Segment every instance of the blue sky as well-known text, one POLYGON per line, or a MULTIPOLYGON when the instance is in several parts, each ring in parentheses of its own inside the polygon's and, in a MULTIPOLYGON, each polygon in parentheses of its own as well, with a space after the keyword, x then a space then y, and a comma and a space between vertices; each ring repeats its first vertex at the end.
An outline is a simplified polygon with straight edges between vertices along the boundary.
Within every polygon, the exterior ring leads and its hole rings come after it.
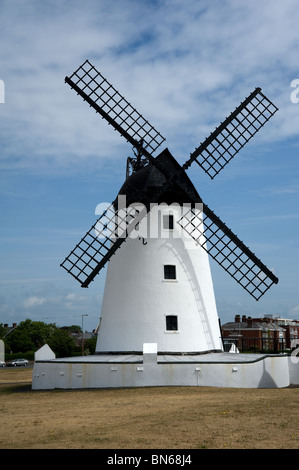
POLYGON ((87 329, 96 328, 99 317, 106 272, 101 273, 88 289, 84 289, 58 265, 96 220, 95 209, 98 203, 112 201, 124 180, 126 160, 132 148, 64 83, 64 77, 71 74, 87 57, 108 79, 166 138, 165 145, 181 163, 257 85, 279 107, 279 111, 242 151, 213 181, 195 164, 188 173, 205 202, 262 260, 279 278, 279 284, 271 288, 258 303, 252 298, 211 259, 211 264, 218 312, 222 322, 230 321, 236 313, 256 316, 270 314, 299 319, 298 270, 299 189, 298 164, 299 138, 299 84, 291 88, 291 82, 299 78, 298 54, 299 46, 299 12, 297 0, 183 0, 106 0, 68 1, 0 0, 0 78, 5 86, 5 101, 0 106, 0 323, 19 322, 27 318, 64 325, 81 323, 81 315, 88 313, 83 322, 87 329))

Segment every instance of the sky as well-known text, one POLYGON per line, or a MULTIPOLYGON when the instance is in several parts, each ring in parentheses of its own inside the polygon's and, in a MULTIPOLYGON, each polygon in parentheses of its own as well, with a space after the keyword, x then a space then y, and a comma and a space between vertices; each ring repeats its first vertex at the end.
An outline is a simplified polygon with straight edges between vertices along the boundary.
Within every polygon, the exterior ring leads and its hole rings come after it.
POLYGON ((279 278, 279 284, 274 286, 257 302, 211 259, 211 266, 218 312, 222 324, 232 320, 235 314, 258 316, 269 314, 299 320, 298 258, 299 132, 299 12, 297 0, 128 0, 0 0, 0 323, 19 322, 27 318, 62 325, 80 324, 84 313, 84 329, 93 330, 98 324, 105 281, 105 271, 101 272, 87 290, 83 289, 59 265, 96 220, 95 210, 98 204, 114 200, 125 178, 126 160, 133 153, 130 145, 107 125, 63 80, 88 59, 166 139, 160 150, 167 146, 176 159, 183 164, 195 148, 258 86, 280 110, 213 181, 194 163, 188 173, 203 200, 279 278))

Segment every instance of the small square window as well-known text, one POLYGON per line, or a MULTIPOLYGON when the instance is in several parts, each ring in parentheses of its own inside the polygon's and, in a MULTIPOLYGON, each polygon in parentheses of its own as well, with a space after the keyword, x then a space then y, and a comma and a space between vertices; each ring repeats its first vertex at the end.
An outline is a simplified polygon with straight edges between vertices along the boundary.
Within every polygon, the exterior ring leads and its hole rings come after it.
POLYGON ((174 219, 173 215, 163 215, 163 229, 173 230, 174 228, 174 219))
POLYGON ((177 331, 178 329, 178 319, 176 315, 167 315, 166 318, 166 330, 169 331, 177 331))
POLYGON ((176 266, 174 265, 164 265, 164 279, 170 279, 175 280, 176 278, 176 266))

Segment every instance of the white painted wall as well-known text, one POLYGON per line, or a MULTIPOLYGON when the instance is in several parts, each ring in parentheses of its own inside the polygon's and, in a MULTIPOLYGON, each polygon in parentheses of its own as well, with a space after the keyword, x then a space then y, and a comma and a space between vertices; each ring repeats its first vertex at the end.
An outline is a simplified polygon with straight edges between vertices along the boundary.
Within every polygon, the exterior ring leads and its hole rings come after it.
POLYGON ((299 357, 295 356, 296 355, 292 355, 288 358, 289 360, 290 379, 290 383, 294 385, 299 385, 299 357))
POLYGON ((290 379, 288 356, 271 356, 253 355, 248 359, 247 355, 238 354, 238 361, 232 362, 229 354, 221 353, 202 355, 189 359, 185 363, 173 358, 172 362, 164 363, 156 363, 157 355, 153 352, 146 352, 144 356, 140 356, 140 361, 131 363, 121 362, 111 362, 113 357, 108 361, 100 362, 102 356, 93 356, 81 358, 70 358, 48 361, 35 362, 33 371, 32 390, 52 389, 59 388, 64 389, 126 387, 159 386, 203 386, 245 388, 278 388, 287 387, 294 382, 290 379))
POLYGON ((35 361, 44 360, 52 360, 56 358, 56 356, 54 352, 51 349, 47 343, 34 353, 34 359, 35 361))
MULTIPOLYGON (((161 238, 145 238, 146 245, 139 239, 128 239, 116 253, 109 262, 101 314, 101 324, 98 334, 96 353, 111 352, 142 352, 143 343, 157 343, 159 352, 200 352, 222 349, 221 337, 210 269, 208 255, 195 241, 186 235, 182 236, 180 227, 175 225, 174 231, 162 230, 161 238), (178 315, 178 331, 166 331, 166 315, 178 315), (176 266, 177 280, 164 280, 164 268, 167 264, 176 266), (172 235, 175 238, 166 238, 172 235)), ((181 217, 181 208, 171 208, 176 221, 181 217)), ((161 215, 170 214, 169 208, 163 208, 161 215)))
POLYGON ((3 341, 3 340, 0 339, 0 360, 1 362, 5 362, 5 345, 3 341))

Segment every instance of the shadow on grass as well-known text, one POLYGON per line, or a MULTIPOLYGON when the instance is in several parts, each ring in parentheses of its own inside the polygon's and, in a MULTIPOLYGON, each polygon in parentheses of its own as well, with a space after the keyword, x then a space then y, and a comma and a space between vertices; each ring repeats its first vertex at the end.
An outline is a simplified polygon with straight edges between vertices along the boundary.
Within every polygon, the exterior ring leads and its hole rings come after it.
POLYGON ((25 393, 32 392, 32 384, 30 383, 20 383, 22 384, 6 385, 1 385, 0 388, 0 395, 5 394, 21 393, 25 393))

